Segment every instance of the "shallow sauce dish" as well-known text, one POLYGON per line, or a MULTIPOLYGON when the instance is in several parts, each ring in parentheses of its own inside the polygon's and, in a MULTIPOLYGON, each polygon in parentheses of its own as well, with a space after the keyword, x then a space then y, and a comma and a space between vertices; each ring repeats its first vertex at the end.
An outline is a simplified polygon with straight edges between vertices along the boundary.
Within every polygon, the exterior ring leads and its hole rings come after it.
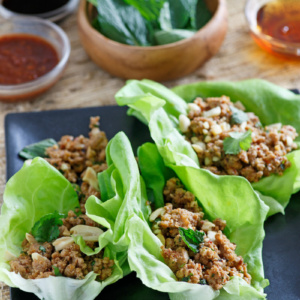
POLYGON ((66 35, 60 27, 48 21, 33 17, 14 17, 0 23, 0 39, 6 37, 16 35, 24 35, 35 36, 47 41, 53 47, 57 54, 58 58, 58 64, 50 71, 38 78, 28 82, 19 84, 10 84, 8 85, 0 84, 0 100, 7 102, 16 102, 33 98, 44 92, 54 85, 63 73, 70 55, 70 43, 66 35))
POLYGON ((213 16, 208 23, 191 37, 177 42, 165 45, 144 47, 138 46, 132 46, 119 43, 109 39, 94 29, 91 24, 96 14, 96 9, 90 4, 86 0, 82 0, 78 12, 78 19, 79 37, 84 48, 92 60, 99 66, 113 75, 123 78, 141 79, 145 78, 158 81, 169 80, 182 77, 194 71, 217 53, 224 39, 227 29, 227 17, 226 0, 214 0, 206 1, 207 5, 213 16))

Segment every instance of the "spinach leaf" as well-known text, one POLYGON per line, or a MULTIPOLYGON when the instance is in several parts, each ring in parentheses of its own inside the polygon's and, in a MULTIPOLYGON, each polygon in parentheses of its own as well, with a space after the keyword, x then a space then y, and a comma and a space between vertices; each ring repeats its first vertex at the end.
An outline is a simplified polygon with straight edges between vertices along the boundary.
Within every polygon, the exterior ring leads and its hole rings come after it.
POLYGON ((43 252, 44 254, 46 251, 45 247, 41 245, 39 248, 39 250, 43 252))
POLYGON ((55 239, 58 238, 59 234, 59 226, 63 225, 63 221, 61 219, 66 217, 66 215, 55 212, 56 213, 51 213, 46 215, 36 222, 33 227, 31 231, 32 234, 38 242, 44 243, 45 242, 50 242, 55 239))
POLYGON ((198 28, 207 22, 211 16, 211 14, 203 1, 199 0, 87 0, 97 7, 98 13, 97 17, 92 23, 95 29, 96 29, 108 38, 118 42, 130 45, 144 46, 161 45, 175 42, 192 36, 198 28), (201 16, 197 22, 199 12, 201 16), (203 8, 200 4, 198 3, 203 3, 203 8))
POLYGON ((226 155, 227 154, 238 154, 241 150, 245 150, 246 151, 250 148, 252 140, 251 136, 252 132, 253 131, 249 130, 245 133, 241 132, 231 132, 229 133, 230 137, 225 138, 223 142, 223 147, 226 155))
POLYGON ((205 233, 200 231, 190 229, 186 229, 182 227, 179 227, 179 233, 186 245, 195 253, 199 252, 199 244, 203 242, 205 233))
POLYGON ((172 27, 178 29, 182 29, 187 28, 191 26, 192 29, 196 29, 195 21, 197 5, 198 0, 168 0, 170 9, 172 27))
POLYGON ((158 21, 161 29, 164 30, 170 30, 172 29, 171 16, 169 2, 165 2, 160 12, 159 19, 158 21))
POLYGON ((164 30, 156 31, 154 34, 156 44, 161 45, 172 43, 179 41, 183 39, 188 38, 194 35, 195 32, 191 30, 178 29, 175 29, 171 30, 164 30))
POLYGON ((249 118, 247 114, 241 110, 236 108, 237 107, 231 106, 230 105, 230 109, 232 112, 231 121, 230 119, 231 124, 240 124, 249 120, 249 118))
POLYGON ((25 159, 32 159, 36 157, 47 157, 46 153, 46 149, 55 145, 57 145, 57 142, 53 139, 46 139, 39 142, 32 144, 29 145, 25 147, 19 152, 19 156, 25 159))
POLYGON ((163 6, 166 0, 123 0, 127 3, 131 5, 137 9, 146 20, 154 22, 158 20, 160 13, 161 9, 163 6))
POLYGON ((118 42, 130 45, 147 46, 151 45, 153 37, 152 33, 153 31, 148 21, 142 17, 141 13, 134 7, 126 3, 122 0, 98 0, 98 6, 97 4, 98 13, 97 20, 93 24, 96 29, 101 31, 102 34, 111 39, 118 42))
POLYGON ((205 26, 208 21, 212 18, 212 14, 208 8, 206 2, 205 4, 205 0, 198 0, 195 16, 194 24, 192 24, 193 27, 198 30, 204 26, 205 26))

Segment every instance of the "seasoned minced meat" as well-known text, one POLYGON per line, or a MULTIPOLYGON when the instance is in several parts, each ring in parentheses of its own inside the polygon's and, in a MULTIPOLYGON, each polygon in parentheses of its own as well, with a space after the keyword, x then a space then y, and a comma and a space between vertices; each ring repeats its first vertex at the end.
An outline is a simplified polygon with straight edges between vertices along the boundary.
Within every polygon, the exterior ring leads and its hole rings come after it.
MULTIPOLYGON (((98 254, 92 256, 88 256, 82 253, 79 246, 72 241, 61 250, 57 251, 56 250, 53 244, 56 241, 42 243, 38 243, 32 236, 28 239, 23 240, 22 246, 23 250, 20 256, 10 262, 11 271, 18 273, 25 279, 30 279, 45 278, 51 276, 55 276, 55 267, 63 276, 78 279, 82 279, 91 271, 98 274, 97 279, 102 281, 109 277, 112 274, 114 263, 115 262, 107 257, 103 257, 103 251, 98 254), (37 254, 39 255, 34 260, 33 256, 37 254)), ((58 238, 65 237, 70 237, 70 229, 77 225, 85 225, 95 227, 100 226, 86 216, 82 214, 78 216, 72 211, 69 211, 67 218, 63 219, 62 218, 63 224, 59 229, 60 234, 58 238)), ((98 246, 96 242, 87 242, 86 244, 93 249, 98 246)))
POLYGON ((86 215, 85 214, 81 214, 77 216, 73 211, 69 211, 67 217, 63 219, 63 225, 68 229, 69 229, 77 225, 86 225, 95 227, 99 226, 98 224, 91 219, 86 215))
POLYGON ((224 96, 218 98, 207 98, 205 101, 201 98, 197 98, 191 106, 188 116, 189 120, 189 126, 182 126, 186 138, 192 145, 197 154, 201 166, 218 175, 240 175, 245 177, 251 182, 257 182, 260 178, 274 174, 282 175, 284 170, 290 166, 286 154, 298 147, 293 141, 298 135, 294 127, 287 125, 283 126, 279 123, 270 125, 263 128, 258 117, 251 112, 247 113, 248 119, 240 124, 235 124, 232 119, 233 113, 231 109, 236 106, 243 109, 240 103, 233 104, 228 97, 224 96), (249 130, 252 131, 251 137, 252 141, 250 148, 246 151, 242 150, 236 155, 230 154, 225 154, 223 147, 223 140, 228 137, 230 132, 245 132, 249 130))
POLYGON ((226 236, 222 232, 226 226, 226 222, 218 218, 212 222, 203 219, 204 215, 200 208, 195 209, 195 205, 189 205, 192 203, 198 204, 195 196, 191 197, 191 193, 187 192, 181 182, 176 178, 171 178, 166 184, 164 191, 165 202, 166 204, 162 213, 159 218, 155 221, 152 228, 154 233, 158 236, 163 243, 162 252, 165 262, 169 266, 176 276, 179 281, 184 281, 197 284, 207 284, 216 290, 220 289, 229 281, 231 276, 238 276, 244 279, 247 283, 251 284, 251 277, 247 272, 247 266, 244 262, 242 257, 235 254, 236 245, 230 242, 226 236), (199 244, 198 252, 196 253, 189 249, 179 233, 179 227, 200 231, 204 234, 203 242, 199 244), (179 203, 173 196, 177 194, 177 188, 181 194, 179 203), (176 208, 178 204, 184 208, 176 208))
MULTIPOLYGON (((56 146, 55 145, 46 149, 46 154, 50 157, 46 159, 49 163, 62 172, 65 177, 72 183, 76 183, 83 178, 87 168, 90 167, 97 173, 101 172, 107 168, 105 153, 105 151, 108 141, 105 132, 99 130, 99 117, 90 117, 90 126, 89 138, 87 138, 82 135, 75 137, 68 135, 63 136, 56 146)), ((80 187, 81 191, 80 192, 86 200, 90 195, 94 195, 100 198, 100 192, 86 182, 83 182, 80 187)))
POLYGON ((165 213, 161 218, 160 227, 164 233, 168 236, 175 237, 178 233, 178 228, 180 227, 196 229, 197 225, 198 227, 203 216, 203 212, 195 213, 189 211, 185 209, 178 208, 176 209, 171 209, 173 208, 172 204, 167 204, 165 207, 165 213))
POLYGON ((166 197, 166 202, 168 202, 172 203, 174 208, 183 208, 193 212, 200 212, 201 210, 198 205, 194 195, 188 191, 184 190, 183 187, 184 187, 178 178, 173 178, 169 180, 168 180, 165 187, 163 192, 165 197, 166 197))

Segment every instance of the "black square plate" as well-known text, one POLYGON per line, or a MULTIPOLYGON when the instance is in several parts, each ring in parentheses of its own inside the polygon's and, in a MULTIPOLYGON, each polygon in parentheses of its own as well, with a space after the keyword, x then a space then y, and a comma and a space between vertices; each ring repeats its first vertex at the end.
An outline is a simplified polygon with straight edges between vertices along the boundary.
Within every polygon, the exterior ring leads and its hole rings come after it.
MULTIPOLYGON (((90 116, 100 116, 100 128, 105 131, 109 140, 119 131, 124 131, 131 141, 134 150, 143 143, 151 140, 147 127, 134 118, 126 116, 126 108, 122 107, 113 106, 109 107, 101 107, 51 111, 8 114, 5 120, 5 128, 7 163, 7 175, 8 179, 22 167, 23 160, 18 157, 18 152, 26 145, 48 138, 59 140, 62 135, 72 135, 77 136, 81 134, 87 136, 90 116)), ((300 257, 299 253, 300 245, 300 193, 292 197, 285 215, 278 214, 268 219, 265 224, 266 237, 264 241, 263 258, 266 276, 270 281, 270 285, 265 291, 268 295, 268 299, 293 300, 300 299, 300 257)), ((130 274, 116 283, 105 288, 97 299, 122 299, 127 300, 141 299, 145 300, 160 299, 168 299, 168 295, 147 288, 136 278, 134 274, 130 274)), ((11 295, 12 300, 27 300, 38 299, 33 295, 13 288, 11 295)))

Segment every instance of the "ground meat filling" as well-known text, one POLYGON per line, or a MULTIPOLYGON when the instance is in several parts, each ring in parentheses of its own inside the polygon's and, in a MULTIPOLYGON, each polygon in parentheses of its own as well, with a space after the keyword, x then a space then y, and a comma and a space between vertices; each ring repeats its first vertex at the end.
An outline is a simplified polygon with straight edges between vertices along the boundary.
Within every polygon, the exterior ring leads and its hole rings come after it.
MULTIPOLYGON (((73 211, 69 211, 67 218, 62 219, 63 225, 59 227, 59 238, 51 242, 38 243, 32 235, 27 234, 22 244, 22 252, 20 256, 14 260, 10 261, 11 271, 20 274, 23 278, 28 279, 46 278, 50 276, 63 276, 78 279, 83 279, 88 273, 92 271, 98 275, 97 280, 103 281, 111 275, 113 270, 114 262, 107 257, 103 257, 103 251, 93 256, 88 256, 81 252, 79 246, 73 242, 70 231, 75 225, 84 225, 92 227, 96 227, 99 225, 83 214, 77 216, 73 211)), ((94 249, 98 246, 98 242, 85 242, 88 246, 94 249)))
POLYGON ((61 172, 71 183, 77 183, 82 181, 79 193, 86 199, 90 196, 93 195, 100 197, 100 192, 98 188, 92 185, 89 179, 90 176, 85 176, 89 168, 93 169, 88 172, 92 174, 94 169, 94 175, 107 169, 105 151, 108 141, 105 132, 99 130, 99 117, 91 117, 89 126, 90 130, 88 139, 82 135, 75 138, 72 136, 66 135, 61 138, 57 145, 47 148, 45 153, 50 157, 45 159, 61 172))
POLYGON ((184 281, 197 284, 207 284, 216 290, 220 289, 229 281, 231 276, 238 276, 244 279, 247 283, 251 283, 251 277, 247 272, 247 265, 243 262, 243 258, 235 254, 236 245, 230 242, 222 232, 226 226, 226 222, 218 218, 211 222, 207 220, 203 220, 204 214, 199 207, 194 195, 185 190, 180 180, 175 177, 167 181, 164 191, 165 207, 154 211, 150 217, 155 218, 152 228, 153 231, 163 243, 162 252, 165 262, 169 266, 176 276, 179 281, 184 281), (186 244, 183 240, 179 232, 179 227, 200 231, 204 233, 203 242, 199 244, 197 253, 193 252, 186 244))
POLYGON ((284 170, 290 166, 286 154, 298 147, 293 141, 298 135, 294 127, 287 125, 283 126, 279 123, 263 127, 262 126, 258 117, 252 113, 247 113, 248 120, 240 123, 241 124, 234 123, 232 108, 233 107, 243 110, 245 109, 240 102, 232 103, 228 97, 224 96, 218 98, 207 98, 205 101, 201 98, 197 98, 194 102, 189 104, 189 108, 188 119, 182 115, 183 119, 180 128, 196 152, 201 166, 218 175, 240 175, 245 177, 251 182, 255 182, 264 176, 268 176, 272 174, 277 174, 282 175, 284 170), (252 142, 250 147, 247 151, 241 150, 239 154, 235 155, 231 154, 225 154, 223 147, 223 140, 228 137, 230 132, 246 132, 252 130, 252 142))

